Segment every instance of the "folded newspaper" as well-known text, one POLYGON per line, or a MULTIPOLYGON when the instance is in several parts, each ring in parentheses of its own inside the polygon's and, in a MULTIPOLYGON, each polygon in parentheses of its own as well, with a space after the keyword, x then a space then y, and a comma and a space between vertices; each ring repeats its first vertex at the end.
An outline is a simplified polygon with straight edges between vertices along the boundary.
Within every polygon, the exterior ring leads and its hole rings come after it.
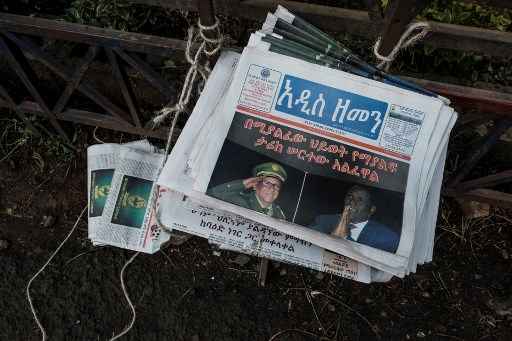
POLYGON ((155 212, 159 205, 152 205, 153 202, 159 203, 154 196, 161 194, 155 190, 155 182, 164 156, 146 140, 120 144, 97 144, 88 148, 88 196, 89 200, 88 235, 94 245, 109 245, 149 253, 153 253, 159 250, 161 245, 169 239, 169 234, 161 229, 157 222, 155 212))
POLYGON ((166 189, 159 198, 158 220, 166 227, 205 237, 225 248, 304 266, 365 282, 389 280, 393 276, 402 277, 416 270, 417 265, 431 261, 441 185, 449 135, 457 116, 447 100, 414 84, 385 73, 366 63, 332 38, 279 5, 274 14, 269 14, 261 30, 252 35, 242 54, 224 52, 218 61, 158 180, 158 184, 166 189))

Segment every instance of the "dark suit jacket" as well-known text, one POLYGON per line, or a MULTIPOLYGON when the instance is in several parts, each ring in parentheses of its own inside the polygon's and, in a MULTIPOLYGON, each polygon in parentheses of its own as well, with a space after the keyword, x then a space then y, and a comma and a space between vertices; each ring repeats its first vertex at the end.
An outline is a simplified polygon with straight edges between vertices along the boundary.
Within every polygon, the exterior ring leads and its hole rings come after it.
MULTIPOLYGON (((379 223, 375 221, 369 220, 359 235, 357 242, 363 244, 389 252, 394 253, 396 252, 400 239, 400 235, 387 226, 379 223)), ((316 217, 314 223, 309 226, 311 228, 318 231, 329 234, 334 230, 342 216, 340 215, 321 215, 316 217)))

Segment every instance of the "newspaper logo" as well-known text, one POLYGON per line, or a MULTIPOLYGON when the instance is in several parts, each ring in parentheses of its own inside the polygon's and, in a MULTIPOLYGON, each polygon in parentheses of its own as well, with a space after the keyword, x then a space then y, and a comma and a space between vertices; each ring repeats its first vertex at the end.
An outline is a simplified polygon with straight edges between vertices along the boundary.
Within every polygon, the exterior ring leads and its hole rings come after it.
POLYGON ((240 94, 238 104, 242 106, 264 112, 269 112, 271 108, 276 94, 280 78, 281 78, 281 73, 277 71, 254 64, 250 66, 240 94))
POLYGON ((275 109, 282 112, 330 127, 352 133, 370 139, 377 140, 382 127, 387 110, 388 104, 384 102, 360 95, 288 75, 285 75, 278 96, 275 109))

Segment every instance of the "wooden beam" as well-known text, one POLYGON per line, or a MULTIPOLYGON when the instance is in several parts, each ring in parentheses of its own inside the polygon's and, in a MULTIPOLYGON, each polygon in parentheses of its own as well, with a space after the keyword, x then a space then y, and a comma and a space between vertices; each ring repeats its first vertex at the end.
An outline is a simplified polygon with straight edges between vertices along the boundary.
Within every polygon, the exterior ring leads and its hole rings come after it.
POLYGON ((508 208, 512 208, 512 194, 486 189, 477 189, 462 193, 452 189, 446 189, 443 194, 452 197, 465 200, 471 200, 475 201, 488 203, 494 206, 508 208))
POLYGON ((114 48, 120 48, 126 50, 164 56, 173 56, 176 49, 180 50, 184 50, 187 42, 180 40, 162 37, 102 28, 40 18, 10 14, 0 12, 0 29, 18 33, 40 36, 52 39, 73 41, 93 45, 99 45, 114 48))
POLYGON ((464 109, 481 112, 482 113, 491 113, 512 119, 512 94, 463 86, 408 77, 401 77, 418 84, 436 93, 446 97, 453 101, 454 104, 464 109))
MULTIPOLYGON (((20 38, 11 33, 7 33, 6 36, 20 47, 24 53, 28 54, 35 58, 64 80, 67 81, 72 78, 73 71, 64 65, 60 65, 53 57, 44 52, 37 46, 29 40, 20 38)), ((129 123, 125 120, 129 117, 125 112, 96 90, 94 86, 89 84, 90 83, 85 81, 78 85, 77 90, 89 98, 112 115, 117 118, 120 124, 129 125, 129 123)))
POLYGON ((98 46, 90 46, 84 59, 80 61, 71 78, 69 79, 65 89, 58 100, 53 109, 53 112, 60 113, 64 108, 68 102, 72 94, 78 86, 89 66, 96 56, 98 52, 98 46))
POLYGON ((171 85, 165 80, 147 64, 137 56, 134 54, 130 54, 126 52, 119 48, 115 48, 111 50, 113 50, 126 62, 145 77, 147 81, 157 88, 167 100, 171 100, 173 96, 171 95, 172 89, 171 85))
POLYGON ((57 132, 59 134, 67 141, 69 141, 67 135, 53 113, 49 109, 45 101, 37 89, 33 82, 35 75, 22 53, 15 54, 11 49, 3 37, 0 37, 0 52, 6 57, 10 67, 14 70, 33 98, 40 106, 48 119, 57 132))
POLYGON ((117 57, 111 49, 107 48, 106 53, 112 68, 113 75, 120 87, 121 92, 130 112, 132 119, 134 123, 137 127, 141 127, 141 123, 139 118, 137 106, 135 101, 135 97, 131 86, 130 81, 124 70, 118 62, 117 57))
POLYGON ((490 149, 497 141, 501 136, 504 133, 512 126, 512 120, 508 119, 501 119, 496 121, 494 126, 487 136, 484 137, 482 141, 478 147, 471 151, 470 155, 462 162, 462 165, 456 174, 454 178, 449 180, 447 187, 450 188, 456 188, 459 183, 469 174, 474 167, 481 159, 490 149))
POLYGON ((427 1, 421 0, 395 0, 390 2, 386 10, 384 21, 384 25, 380 34, 381 40, 379 51, 380 54, 387 57, 391 52, 410 23, 425 6, 427 1))
POLYGON ((260 258, 260 262, 258 276, 258 286, 261 287, 265 287, 268 273, 269 261, 268 259, 264 258, 260 258))
MULTIPOLYGON (((220 14, 230 15, 257 21, 263 21, 268 11, 273 12, 279 3, 295 13, 322 29, 334 32, 342 32, 364 37, 375 40, 379 33, 380 23, 370 20, 366 11, 353 10, 329 6, 317 5, 295 1, 267 0, 248 0, 240 2, 240 6, 215 6, 216 12, 220 14)), ((421 43, 434 47, 480 53, 486 55, 509 58, 512 54, 512 33, 459 25, 439 23, 430 21, 431 31, 421 43)), ((197 11, 197 1, 171 0, 167 1, 159 0, 129 0, 129 2, 141 4, 153 5, 170 8, 177 8, 186 3, 186 9, 197 11)))
POLYGON ((505 171, 479 178, 462 182, 457 185, 455 189, 458 191, 466 191, 471 189, 488 187, 492 187, 501 184, 505 183, 512 182, 512 170, 505 171))
MULTIPOLYGON (((109 129, 133 134, 158 138, 163 140, 167 139, 167 129, 161 129, 155 130, 132 126, 125 125, 121 125, 119 121, 111 116, 103 114, 70 108, 56 115, 57 118, 61 120, 109 129)), ((37 102, 29 101, 24 101, 17 106, 17 110, 23 112, 27 112, 38 115, 44 115, 44 112, 37 102)), ((9 107, 7 101, 0 99, 0 107, 9 107)))

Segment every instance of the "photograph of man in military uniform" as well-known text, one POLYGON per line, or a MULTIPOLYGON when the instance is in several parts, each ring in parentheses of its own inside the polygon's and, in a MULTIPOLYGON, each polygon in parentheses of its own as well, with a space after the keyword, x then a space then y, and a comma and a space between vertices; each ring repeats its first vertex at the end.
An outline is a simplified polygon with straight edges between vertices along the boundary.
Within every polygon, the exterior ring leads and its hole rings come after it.
POLYGON ((233 142, 226 140, 224 144, 211 177, 206 194, 224 201, 279 219, 292 221, 297 208, 304 172, 233 142))
POLYGON ((207 194, 222 200, 280 219, 287 219, 281 208, 275 201, 279 196, 281 189, 286 181, 287 177, 286 171, 280 164, 273 162, 267 162, 255 166, 252 172, 252 176, 246 179, 236 180, 213 187, 208 190, 207 194))

